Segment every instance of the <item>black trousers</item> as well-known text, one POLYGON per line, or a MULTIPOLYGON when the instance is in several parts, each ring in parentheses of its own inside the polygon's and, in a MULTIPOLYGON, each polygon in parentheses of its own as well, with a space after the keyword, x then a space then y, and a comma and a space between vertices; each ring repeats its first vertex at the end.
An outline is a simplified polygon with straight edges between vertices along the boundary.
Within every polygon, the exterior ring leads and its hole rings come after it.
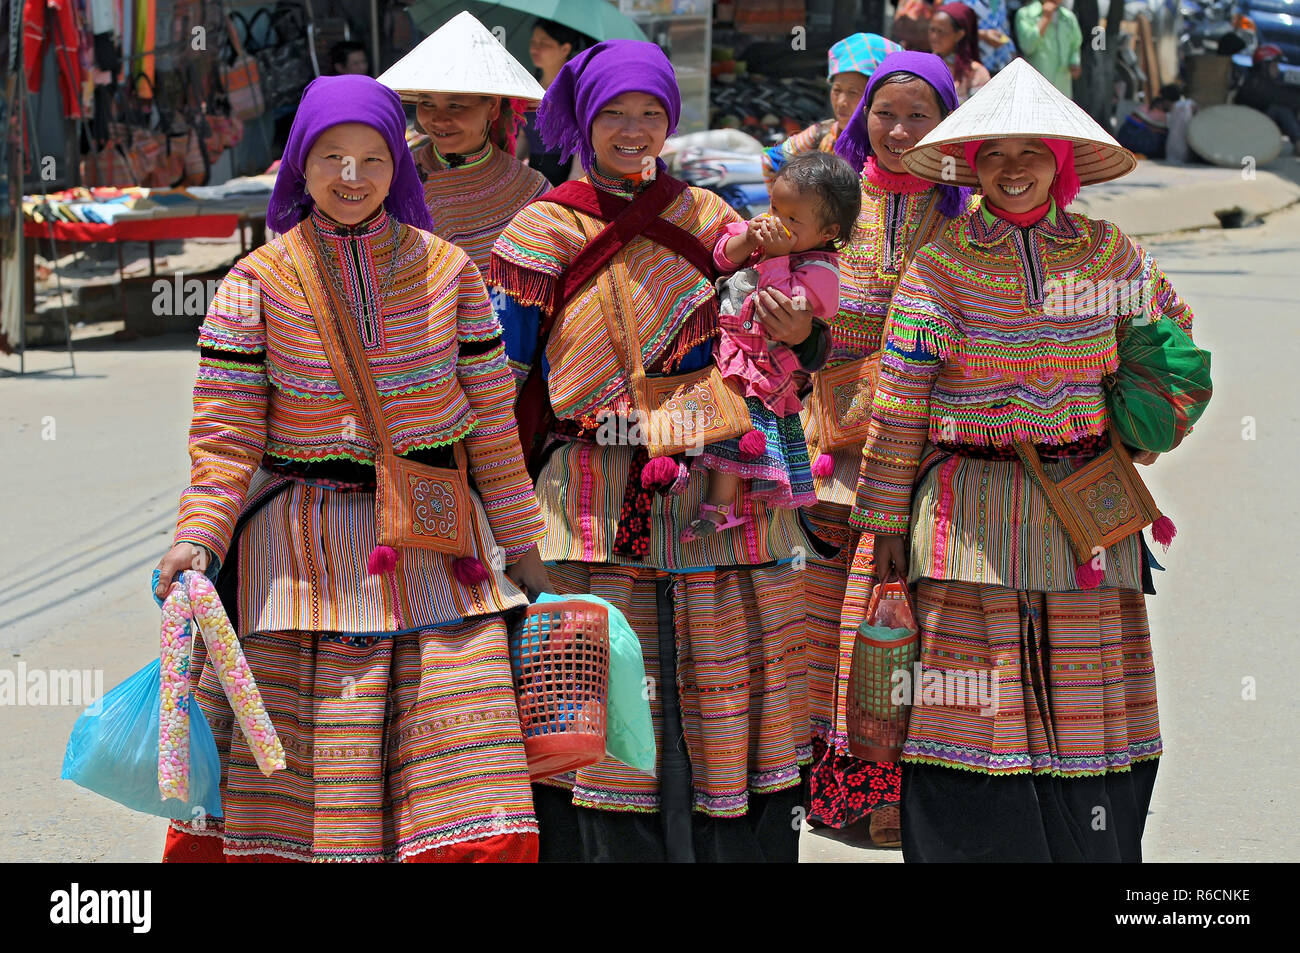
POLYGON ((1000 777, 939 766, 902 764, 902 847, 905 862, 1141 862, 1141 841, 1157 772, 1158 758, 1135 764, 1130 771, 1078 778, 1020 775, 1000 777))

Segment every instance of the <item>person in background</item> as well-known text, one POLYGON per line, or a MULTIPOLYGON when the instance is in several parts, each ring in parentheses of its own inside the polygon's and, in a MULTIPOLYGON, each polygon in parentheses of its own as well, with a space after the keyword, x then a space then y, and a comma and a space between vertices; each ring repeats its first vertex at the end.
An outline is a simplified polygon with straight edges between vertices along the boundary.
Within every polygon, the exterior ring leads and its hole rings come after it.
POLYGON ((1297 119, 1297 110, 1300 106, 1300 87, 1284 83, 1281 75, 1280 64, 1283 54, 1279 46, 1265 43, 1254 52, 1252 59, 1253 64, 1235 97, 1235 103, 1262 111, 1271 118, 1292 143, 1293 154, 1300 157, 1300 123, 1297 119))
POLYGON ((836 141, 864 93, 870 76, 881 61, 891 53, 903 50, 900 45, 876 34, 857 33, 833 44, 828 51, 828 79, 833 117, 814 124, 764 152, 761 163, 764 180, 770 192, 777 174, 784 164, 798 154, 810 151, 832 152, 836 141))
POLYGON ((1168 132, 1169 111, 1182 97, 1182 89, 1177 83, 1163 86, 1159 94, 1149 107, 1140 106, 1127 116, 1116 133, 1117 141, 1132 152, 1148 158, 1160 158, 1165 155, 1168 132))
POLYGON ((369 62, 365 47, 362 43, 354 41, 342 41, 331 47, 330 56, 332 70, 335 75, 355 74, 360 75, 369 75, 369 62))
MULTIPOLYGON (((537 69, 539 82, 543 89, 547 89, 566 62, 591 43, 591 39, 580 32, 551 20, 539 19, 534 25, 529 46, 530 59, 537 69)), ((536 112, 528 113, 525 128, 525 145, 519 157, 544 175, 552 185, 559 185, 568 179, 580 176, 582 172, 580 165, 573 160, 561 161, 559 153, 546 151, 536 125, 536 112)))
POLYGON ((1081 72, 1081 56, 1082 34, 1078 21, 1072 11, 1061 6, 1060 0, 1032 0, 1016 12, 1016 35, 1021 54, 1059 90, 1067 96, 1073 96, 1073 80, 1078 78, 1081 72))
POLYGON ((465 250, 485 276, 495 240, 519 211, 551 187, 542 174, 514 157, 515 144, 525 111, 540 100, 541 90, 518 61, 471 15, 464 12, 440 28, 379 78, 397 88, 406 102, 415 104, 416 125, 428 138, 411 146, 435 234, 465 250))
POLYGON ((1010 27, 1006 0, 974 0, 972 6, 978 18, 980 45, 980 61, 993 76, 1016 57, 1016 48, 1010 35, 1010 27))
POLYGON ((964 102, 990 79, 989 71, 981 64, 978 39, 978 24, 974 10, 961 2, 952 2, 936 8, 930 22, 929 33, 931 52, 945 60, 952 74, 959 102, 964 102))
MULTIPOLYGON (((970 207, 969 191, 925 182, 907 173, 899 158, 959 105, 948 67, 933 54, 900 51, 885 58, 874 72, 863 97, 836 144, 836 153, 859 172, 860 215, 840 256, 840 309, 829 323, 831 342, 826 367, 832 372, 879 352, 890 300, 911 255, 970 207)), ((819 543, 808 557, 801 583, 806 606, 808 689, 813 751, 808 823, 840 830, 862 822, 876 847, 900 846, 899 765, 858 759, 850 753, 847 717, 848 680, 854 642, 871 594, 871 534, 860 535, 848 524, 862 459, 860 442, 837 448, 825 448, 816 422, 826 417, 825 391, 817 377, 804 416, 818 503, 802 514, 819 543)))
POLYGON ((928 32, 928 27, 934 8, 930 0, 900 0, 897 6, 890 37, 909 51, 930 52, 930 42, 928 32))

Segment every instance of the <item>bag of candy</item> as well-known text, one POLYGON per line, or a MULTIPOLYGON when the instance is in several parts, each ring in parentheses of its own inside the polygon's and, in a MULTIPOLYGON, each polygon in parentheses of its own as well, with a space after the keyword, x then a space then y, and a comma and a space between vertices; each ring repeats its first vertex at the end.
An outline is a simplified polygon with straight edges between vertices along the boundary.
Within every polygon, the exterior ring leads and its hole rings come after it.
POLYGON ((66 748, 61 777, 138 812, 187 821, 223 815, 219 793, 220 763, 215 741, 202 711, 191 697, 188 705, 190 777, 188 797, 163 799, 158 781, 161 663, 157 658, 108 692, 77 719, 66 748))

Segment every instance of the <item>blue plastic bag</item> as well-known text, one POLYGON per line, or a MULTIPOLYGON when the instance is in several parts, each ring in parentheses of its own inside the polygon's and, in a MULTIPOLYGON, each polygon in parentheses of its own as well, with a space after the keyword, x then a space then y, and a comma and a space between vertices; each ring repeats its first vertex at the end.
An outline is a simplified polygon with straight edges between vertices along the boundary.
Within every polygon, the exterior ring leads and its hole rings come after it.
POLYGON ((605 607, 609 615, 610 668, 606 720, 606 753, 622 763, 653 776, 656 768, 656 744, 648 696, 643 655, 639 638, 619 609, 604 599, 591 595, 556 595, 545 593, 536 600, 538 604, 571 600, 589 602, 605 607))
POLYGON ((61 777, 139 812, 185 821, 222 816, 219 788, 221 767, 217 747, 206 719, 191 693, 189 701, 190 729, 190 800, 162 799, 158 781, 158 749, 160 701, 160 660, 155 660, 105 694, 99 702, 84 711, 75 724, 66 749, 61 777))

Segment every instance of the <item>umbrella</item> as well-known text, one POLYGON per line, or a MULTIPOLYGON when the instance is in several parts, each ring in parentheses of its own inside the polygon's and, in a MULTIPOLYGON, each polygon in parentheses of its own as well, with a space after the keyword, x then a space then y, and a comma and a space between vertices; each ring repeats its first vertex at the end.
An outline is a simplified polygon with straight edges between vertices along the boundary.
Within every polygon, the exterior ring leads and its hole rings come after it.
POLYGON ((461 11, 469 11, 494 33, 512 55, 527 67, 531 67, 528 46, 535 19, 549 19, 572 28, 597 41, 615 39, 648 40, 647 36, 635 22, 607 0, 507 0, 497 3, 460 0, 416 0, 406 8, 412 23, 429 35, 461 11))

